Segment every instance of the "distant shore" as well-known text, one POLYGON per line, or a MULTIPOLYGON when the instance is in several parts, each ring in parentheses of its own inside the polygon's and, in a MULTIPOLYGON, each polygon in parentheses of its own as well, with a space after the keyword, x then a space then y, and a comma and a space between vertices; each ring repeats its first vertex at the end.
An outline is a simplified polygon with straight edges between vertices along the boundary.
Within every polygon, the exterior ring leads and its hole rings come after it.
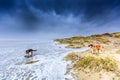
POLYGON ((90 44, 100 44, 104 46, 104 52, 103 52, 99 54, 92 54, 90 50, 89 50, 82 52, 73 52, 68 54, 65 58, 66 61, 71 61, 71 63, 69 63, 67 67, 67 71, 66 74, 72 74, 73 78, 76 80, 120 80, 120 32, 115 32, 117 33, 111 33, 97 34, 85 37, 83 36, 71 37, 73 38, 58 39, 54 40, 61 44, 69 44, 65 47, 68 48, 77 48, 86 47, 90 44))

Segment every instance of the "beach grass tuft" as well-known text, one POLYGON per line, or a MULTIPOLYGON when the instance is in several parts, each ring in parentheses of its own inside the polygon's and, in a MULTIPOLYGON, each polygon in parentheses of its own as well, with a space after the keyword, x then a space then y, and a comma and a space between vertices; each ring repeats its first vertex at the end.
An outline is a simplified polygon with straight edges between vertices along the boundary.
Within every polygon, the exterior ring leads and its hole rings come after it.
POLYGON ((69 54, 65 57, 66 62, 67 61, 72 61, 76 60, 78 56, 74 53, 71 53, 69 54))
POLYGON ((78 60, 74 65, 75 68, 80 68, 85 69, 86 68, 93 69, 99 71, 103 70, 103 69, 107 71, 115 71, 118 67, 117 62, 114 58, 108 57, 100 58, 92 56, 88 56, 84 57, 82 60, 78 60))

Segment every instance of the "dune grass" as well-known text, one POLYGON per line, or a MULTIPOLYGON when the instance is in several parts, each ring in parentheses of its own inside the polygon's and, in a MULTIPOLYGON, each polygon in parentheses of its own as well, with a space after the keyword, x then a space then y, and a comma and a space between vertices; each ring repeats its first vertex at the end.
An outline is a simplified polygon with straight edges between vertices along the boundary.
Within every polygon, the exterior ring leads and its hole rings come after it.
POLYGON ((113 33, 115 37, 120 38, 120 32, 115 32, 117 33, 113 33))
POLYGON ((111 33, 97 34, 89 36, 78 36, 69 38, 59 39, 54 40, 62 44, 67 44, 69 45, 65 47, 68 48, 79 48, 88 46, 90 44, 107 44, 107 45, 113 42, 111 41, 115 39, 116 39, 120 38, 120 32, 115 32, 117 33, 111 33), (112 37, 112 40, 111 39, 112 37))
POLYGON ((107 38, 98 37, 90 36, 86 37, 80 36, 76 36, 78 37, 74 37, 61 39, 54 40, 62 44, 67 44, 69 45, 65 47, 68 48, 79 48, 87 46, 91 43, 92 44, 100 44, 98 43, 102 44, 106 44, 110 42, 107 38))
POLYGON ((93 37, 113 37, 113 34, 109 33, 103 33, 105 34, 100 34, 90 35, 93 37))
POLYGON ((74 68, 82 68, 83 69, 88 68, 92 70, 92 69, 96 69, 94 70, 98 71, 104 70, 109 71, 114 71, 118 68, 117 61, 114 59, 110 57, 98 58, 99 57, 90 56, 86 56, 88 57, 84 57, 82 60, 78 60, 74 65, 74 68))
POLYGON ((120 54, 120 49, 116 51, 118 52, 116 53, 120 54))
POLYGON ((76 60, 78 56, 74 53, 71 53, 69 54, 65 57, 66 62, 67 61, 71 61, 76 60))

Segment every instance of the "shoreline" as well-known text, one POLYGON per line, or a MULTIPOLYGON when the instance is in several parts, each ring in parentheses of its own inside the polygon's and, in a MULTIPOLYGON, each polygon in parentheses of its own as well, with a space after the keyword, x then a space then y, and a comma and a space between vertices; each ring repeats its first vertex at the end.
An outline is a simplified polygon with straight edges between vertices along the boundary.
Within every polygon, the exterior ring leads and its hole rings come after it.
MULTIPOLYGON (((82 52, 88 50, 88 48, 84 47, 83 48, 75 49, 70 49, 70 47, 68 52, 66 52, 62 57, 61 55, 61 60, 63 57, 63 62, 65 62, 66 68, 65 67, 66 70, 64 75, 65 79, 66 80, 74 80, 73 76, 68 74, 67 75, 67 70, 68 66, 67 68, 69 62, 66 61, 65 58, 69 53, 74 52, 82 52)), ((56 45, 60 48, 66 49, 65 46, 69 45, 67 44, 59 44, 58 42, 54 42, 55 44, 56 45)), ((67 49, 68 49, 68 48, 67 47, 67 49)))
MULTIPOLYGON (((85 51, 81 52, 74 52, 74 49, 72 53, 67 53, 69 54, 65 57, 67 62, 68 62, 67 67, 67 69, 66 74, 70 75, 76 80, 119 80, 120 78, 120 38, 119 40, 120 36, 120 33, 118 32, 116 33, 108 33, 93 35, 87 37, 83 37, 79 36, 70 38, 61 39, 57 39, 56 41, 61 44, 69 44, 65 47, 67 48, 71 48, 73 49, 80 48, 84 46, 84 47, 91 43, 94 44, 102 44, 104 47, 104 52, 101 53, 96 55, 97 54, 92 54, 90 50, 85 51), (80 66, 81 64, 80 62, 79 65, 76 63, 79 62, 83 61, 87 58, 91 58, 91 55, 93 59, 90 63, 92 64, 83 64, 81 65, 88 66, 86 67, 80 66), (100 62, 98 65, 99 66, 93 66, 94 65, 96 65, 96 61, 98 60, 98 61, 102 60, 107 64, 105 65, 104 63, 100 62), (102 70, 97 72, 96 68, 102 70), (90 65, 92 65, 92 69, 90 67, 89 69, 90 65), (75 67, 77 64, 78 66, 77 68, 75 67), (100 65, 102 65, 102 69, 100 66, 100 65), (106 67, 106 65, 109 65, 109 66, 106 67), (80 59, 75 59, 78 58, 80 59), (82 41, 84 42, 81 42, 82 41)), ((88 62, 90 61, 89 59, 88 62)), ((67 80, 69 80, 68 78, 67 80)))

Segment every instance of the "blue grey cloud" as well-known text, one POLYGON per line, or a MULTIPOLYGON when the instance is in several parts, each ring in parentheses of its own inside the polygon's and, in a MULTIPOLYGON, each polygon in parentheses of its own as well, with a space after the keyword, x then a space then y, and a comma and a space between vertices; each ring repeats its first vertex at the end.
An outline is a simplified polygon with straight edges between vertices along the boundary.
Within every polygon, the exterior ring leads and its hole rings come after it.
POLYGON ((120 20, 120 10, 119 12, 120 6, 120 0, 0 0, 0 16, 1 31, 5 32, 22 32, 20 33, 29 32, 34 32, 32 33, 39 32, 48 32, 52 34, 53 33, 63 33, 63 34, 69 30, 68 35, 69 33, 78 34, 83 34, 87 32, 92 33, 92 31, 97 32, 96 29, 98 29, 101 31, 98 33, 107 31, 110 32, 115 31, 119 31, 119 25, 118 21, 120 20), (1 27, 4 26, 4 28, 1 27), (113 27, 114 25, 114 29, 113 27), (108 28, 109 26, 109 30, 108 28))

